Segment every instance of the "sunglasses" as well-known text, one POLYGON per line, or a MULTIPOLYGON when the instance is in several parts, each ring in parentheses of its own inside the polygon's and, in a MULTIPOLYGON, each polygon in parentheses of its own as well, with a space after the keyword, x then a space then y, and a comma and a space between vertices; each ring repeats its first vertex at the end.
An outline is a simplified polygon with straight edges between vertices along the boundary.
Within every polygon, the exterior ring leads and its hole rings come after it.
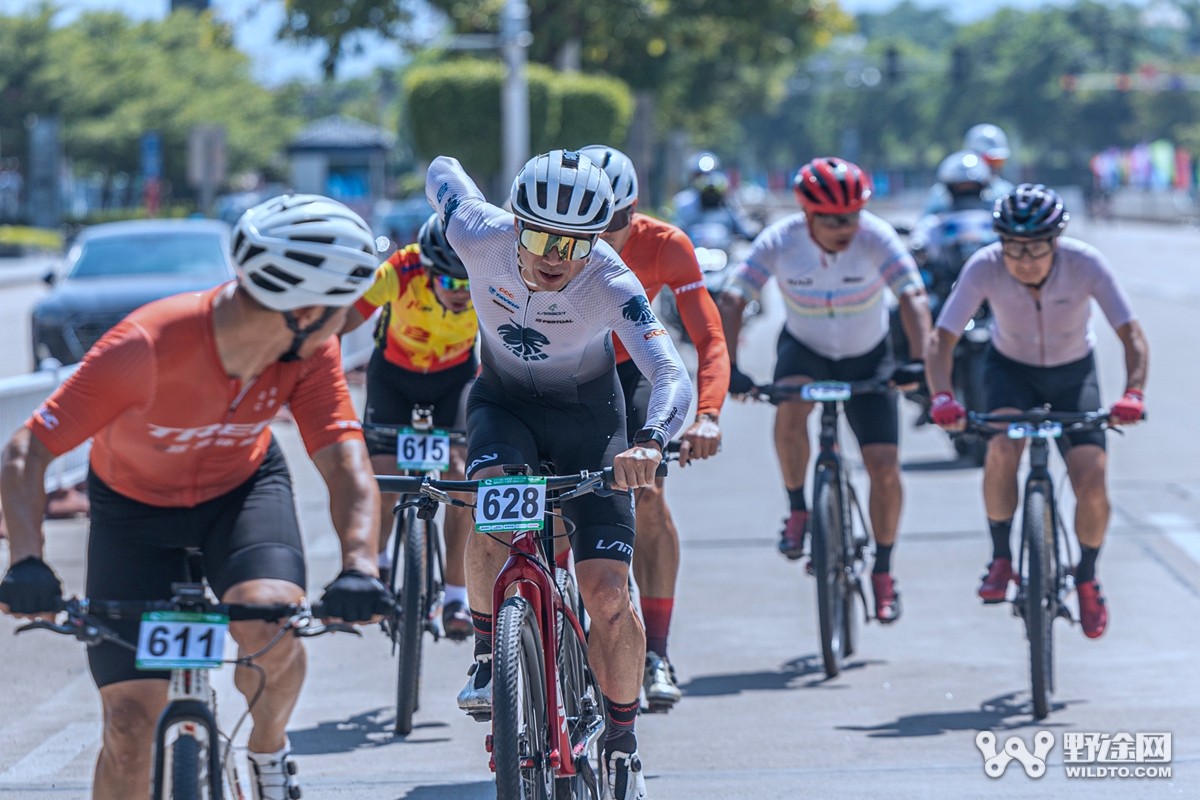
POLYGON ((847 214, 832 214, 814 213, 813 216, 816 223, 825 228, 836 229, 855 226, 859 224, 860 212, 855 211, 847 214))
POLYGON ((1002 239, 1002 250, 1004 255, 1015 260, 1019 260, 1027 255, 1031 258, 1036 259, 1042 258, 1050 254, 1053 250, 1053 240, 1046 239, 1023 242, 1007 239, 1002 239))
POLYGON ((633 211, 632 206, 614 212, 610 222, 605 232, 614 232, 622 230, 631 224, 633 211))
POLYGON ((470 283, 470 279, 460 279, 444 274, 435 274, 436 283, 440 288, 450 291, 461 291, 469 289, 470 283))
POLYGON ((537 256, 546 256, 553 250, 557 251, 560 258, 567 261, 585 258, 592 252, 594 238, 579 238, 522 227, 519 234, 519 240, 522 246, 537 256))

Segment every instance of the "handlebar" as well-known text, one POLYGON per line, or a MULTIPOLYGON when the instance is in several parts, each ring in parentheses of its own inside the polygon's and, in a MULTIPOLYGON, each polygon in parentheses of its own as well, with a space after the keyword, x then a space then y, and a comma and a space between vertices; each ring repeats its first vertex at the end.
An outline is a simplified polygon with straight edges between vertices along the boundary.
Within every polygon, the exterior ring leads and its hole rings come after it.
POLYGON ((951 436, 959 436, 965 433, 971 433, 985 437, 989 437, 1004 433, 1004 428, 999 428, 987 423, 1039 425, 1043 423, 1057 423, 1061 425, 1062 433, 1068 433, 1095 430, 1121 431, 1109 422, 1110 416, 1108 409, 1085 412, 1056 412, 1045 409, 1032 409, 1028 411, 1012 414, 1000 414, 968 412, 966 420, 966 429, 962 431, 952 431, 951 436))
MULTIPOLYGON (((866 380, 845 382, 837 381, 816 381, 805 384, 772 384, 756 385, 748 394, 752 399, 776 404, 784 400, 795 399, 803 399, 808 402, 827 402, 830 400, 810 399, 803 394, 820 391, 820 387, 838 387, 842 390, 840 394, 848 392, 847 396, 884 393, 896 390, 888 381, 875 378, 866 380)), ((847 399, 839 396, 828 399, 847 399)))
MULTIPOLYGON (((389 444, 394 448, 396 439, 401 435, 401 431, 407 426, 386 425, 373 423, 363 423, 362 427, 365 438, 371 441, 377 441, 389 444)), ((452 429, 443 431, 448 435, 452 445, 466 445, 467 437, 466 431, 452 429)), ((430 433, 433 431, 417 431, 421 433, 430 433)))

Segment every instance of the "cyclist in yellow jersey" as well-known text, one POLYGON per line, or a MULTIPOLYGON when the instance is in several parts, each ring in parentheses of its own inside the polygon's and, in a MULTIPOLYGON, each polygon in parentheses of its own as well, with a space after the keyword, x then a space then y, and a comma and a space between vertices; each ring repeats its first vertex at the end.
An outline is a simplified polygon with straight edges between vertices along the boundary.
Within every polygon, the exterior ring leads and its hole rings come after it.
MULTIPOLYGON (((465 398, 478 370, 474 349, 478 328, 465 267, 446 240, 440 218, 435 214, 421 228, 418 242, 396 252, 377 269, 373 287, 351 309, 343 334, 359 325, 379 308, 383 310, 376 328, 376 347, 367 369, 367 403, 363 422, 402 426, 409 424, 414 404, 433 406, 434 427, 465 430, 465 398)), ((464 564, 466 541, 472 522, 468 509, 447 507, 445 527, 446 558, 443 627, 448 637, 459 642, 473 632, 466 594, 464 564)), ((384 494, 379 534, 379 565, 386 584, 391 566, 390 538, 396 496, 384 494)), ((369 441, 372 464, 378 474, 397 474, 396 452, 369 441)), ((465 447, 453 446, 445 479, 463 480, 465 447)))

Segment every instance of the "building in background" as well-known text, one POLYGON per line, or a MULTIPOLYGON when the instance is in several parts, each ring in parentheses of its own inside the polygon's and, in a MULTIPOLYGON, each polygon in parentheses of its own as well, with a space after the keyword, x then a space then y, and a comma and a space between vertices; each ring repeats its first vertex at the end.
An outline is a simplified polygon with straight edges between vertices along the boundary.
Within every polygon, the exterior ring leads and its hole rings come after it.
POLYGON ((321 194, 340 200, 369 219, 374 202, 386 196, 387 168, 389 156, 396 143, 396 134, 356 119, 343 116, 330 116, 318 120, 303 128, 288 147, 291 185, 295 192, 321 194))

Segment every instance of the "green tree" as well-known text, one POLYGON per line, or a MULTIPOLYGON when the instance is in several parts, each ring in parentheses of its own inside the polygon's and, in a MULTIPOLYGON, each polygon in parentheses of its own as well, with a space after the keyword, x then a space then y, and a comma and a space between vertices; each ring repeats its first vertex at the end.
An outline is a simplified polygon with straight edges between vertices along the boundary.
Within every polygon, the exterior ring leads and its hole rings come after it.
POLYGON ((306 44, 323 44, 327 50, 322 62, 323 74, 328 81, 334 78, 338 62, 348 53, 362 53, 361 35, 375 34, 390 38, 401 38, 404 24, 410 21, 411 14, 404 0, 284 0, 285 21, 278 34, 280 39, 306 44))

